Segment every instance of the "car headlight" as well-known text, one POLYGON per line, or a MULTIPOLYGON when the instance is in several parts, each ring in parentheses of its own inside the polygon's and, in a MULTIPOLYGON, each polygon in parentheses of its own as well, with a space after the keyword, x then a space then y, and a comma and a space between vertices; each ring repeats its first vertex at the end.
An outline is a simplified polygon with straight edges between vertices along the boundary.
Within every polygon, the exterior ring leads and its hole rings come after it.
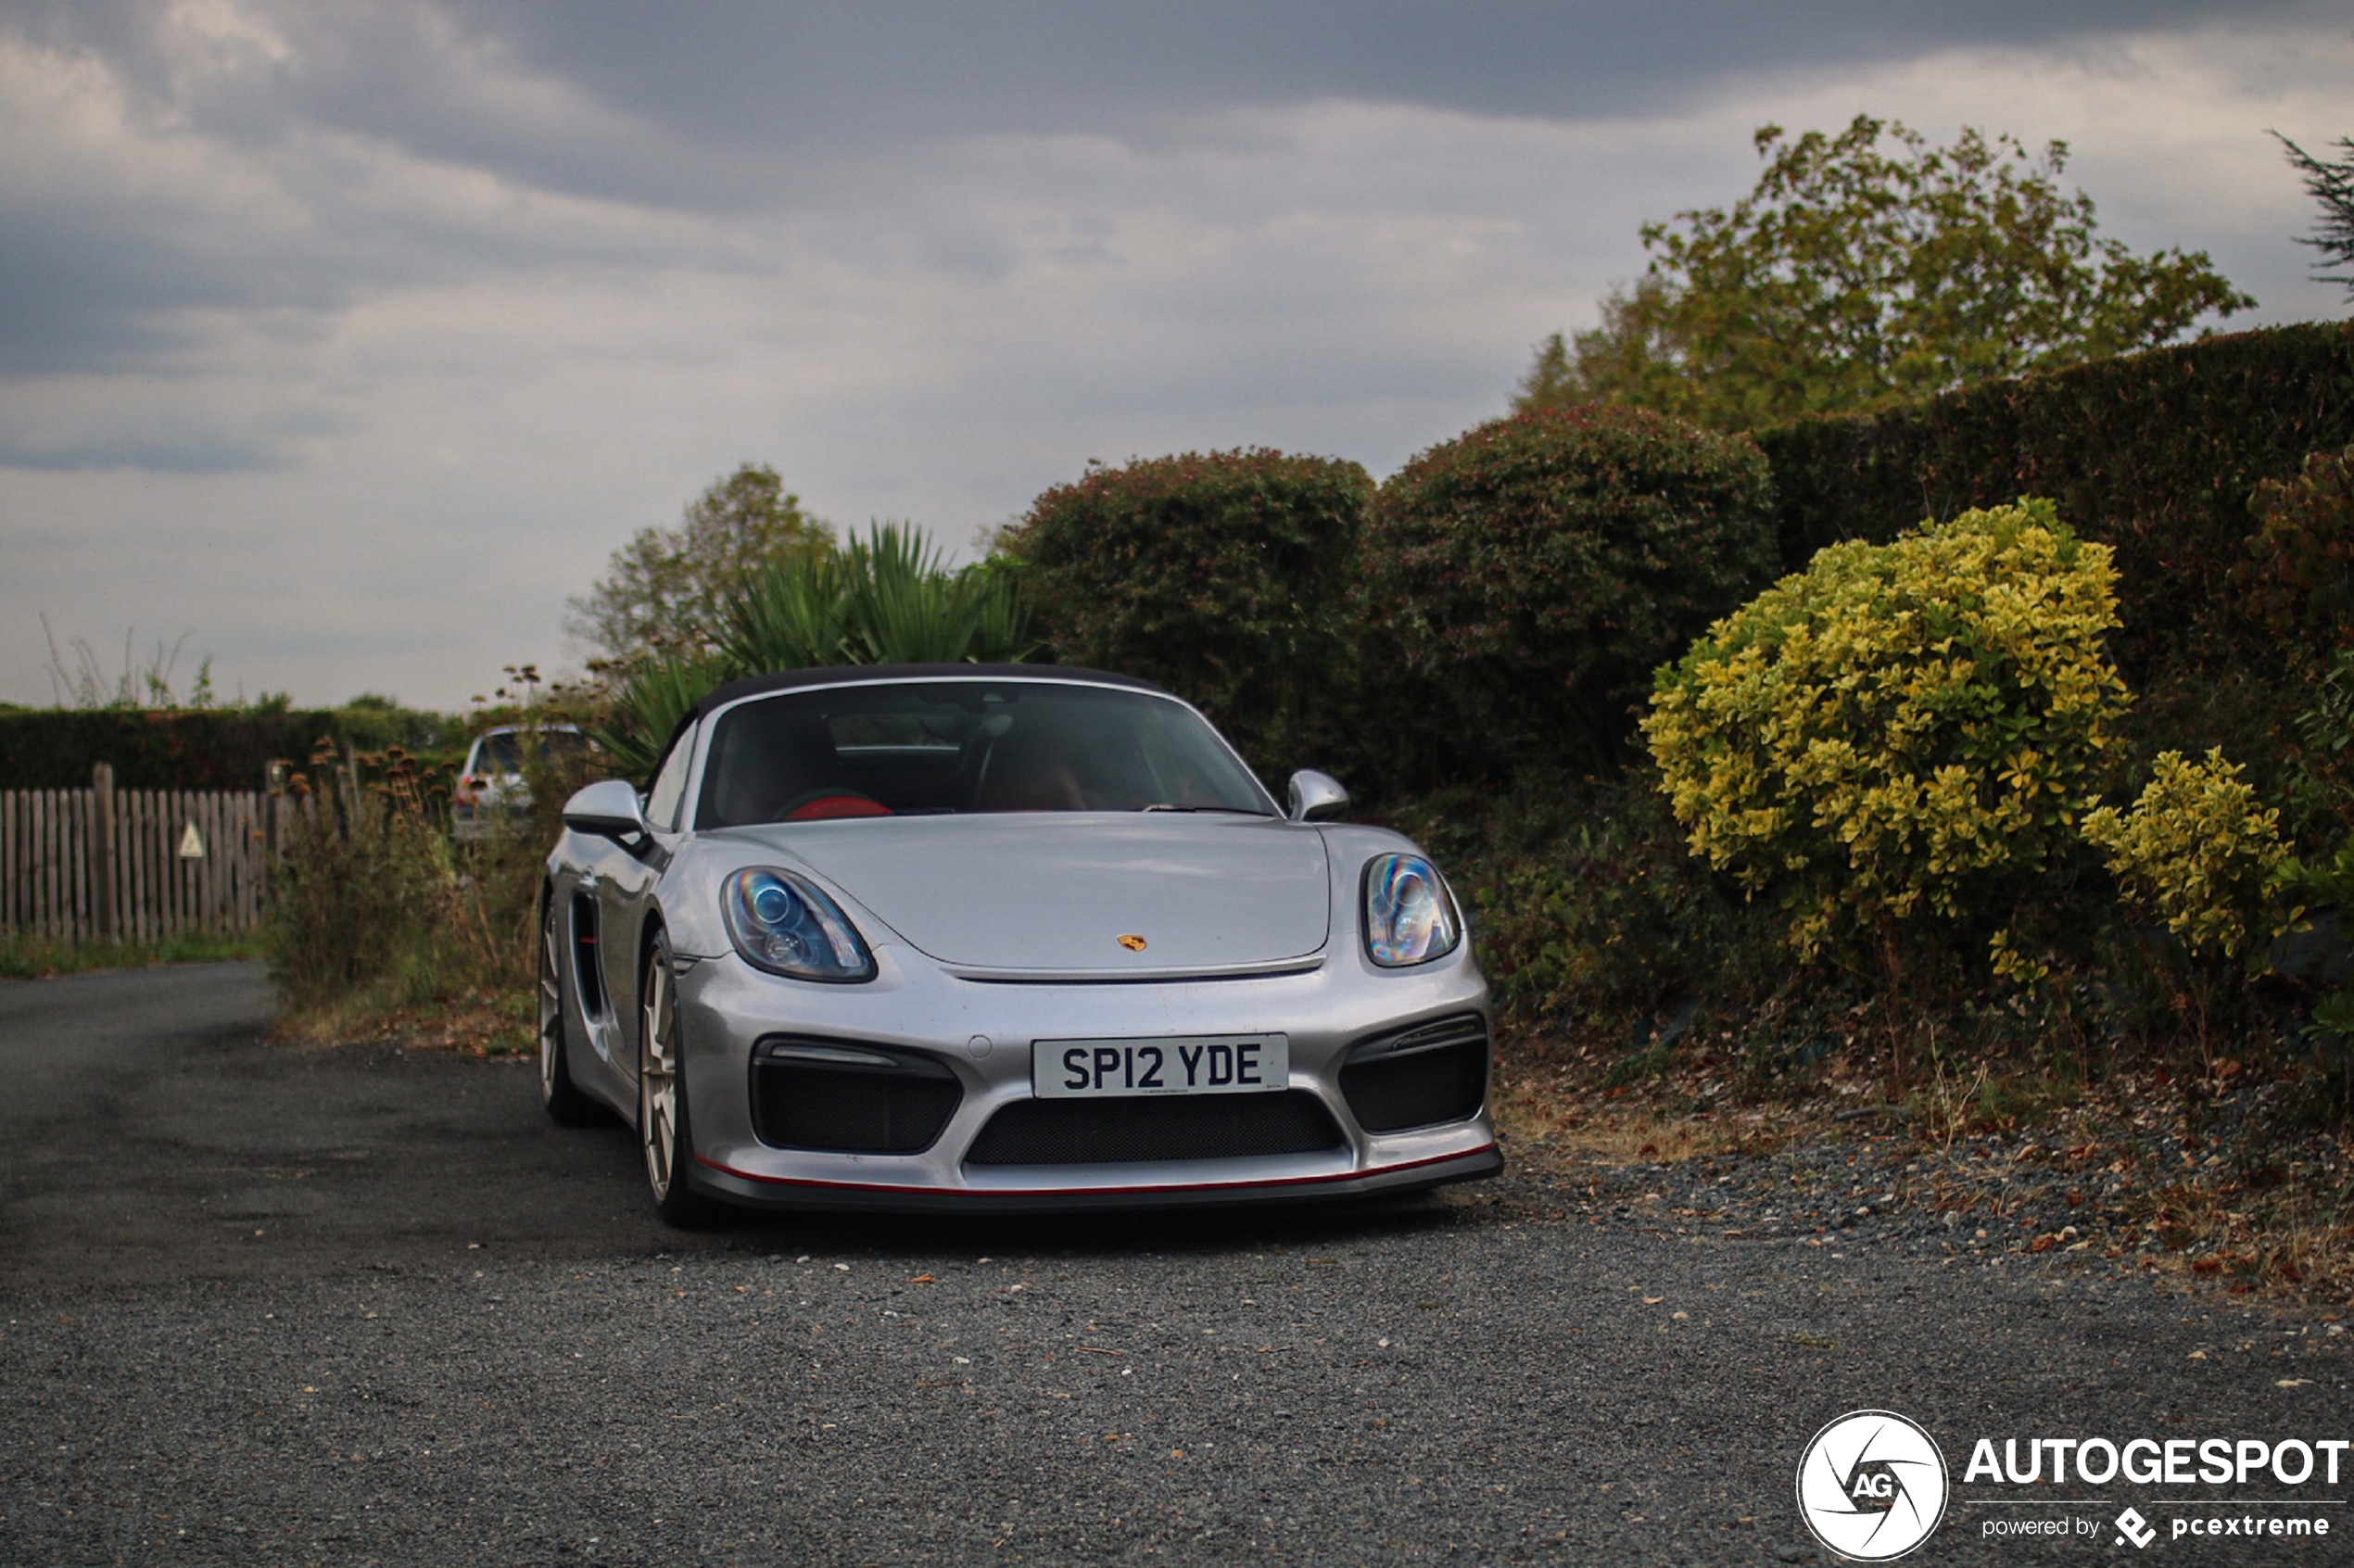
POLYGON ((1367 866, 1364 881, 1364 929, 1368 953, 1374 962, 1385 967, 1407 967, 1433 960, 1452 951, 1462 940, 1462 923, 1449 894, 1435 868, 1424 857, 1416 854, 1392 854, 1377 856, 1367 866))
POLYGON ((856 982, 871 979, 876 971, 874 961, 858 932, 835 902, 805 878, 789 870, 757 867, 738 871, 724 885, 723 904, 727 926, 737 951, 747 962, 770 972, 799 979, 832 982, 856 982))

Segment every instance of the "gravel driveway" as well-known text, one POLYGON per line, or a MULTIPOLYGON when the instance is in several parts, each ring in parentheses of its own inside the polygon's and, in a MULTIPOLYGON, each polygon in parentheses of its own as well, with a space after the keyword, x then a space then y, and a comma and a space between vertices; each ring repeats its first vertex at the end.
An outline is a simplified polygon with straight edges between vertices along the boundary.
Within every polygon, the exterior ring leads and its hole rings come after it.
POLYGON ((0 1108, 0 1553, 12 1562, 750 1563, 1207 1562, 1738 1563, 1821 1561, 1792 1500, 1797 1456, 1817 1426, 1860 1406, 1899 1410, 1935 1433, 1955 1473, 1955 1506, 1915 1562, 2026 1563, 2127 1556, 2107 1524, 2128 1501, 2165 1526, 2164 1498, 2300 1499, 2295 1512, 2341 1522, 2328 1539, 2169 1539, 2151 1549, 2173 1562, 2341 1562, 2354 1555, 2354 1462, 2335 1486, 2039 1488, 2101 1528, 2073 1540, 1988 1536, 1988 1522, 2056 1517, 2055 1509, 1965 1500, 2040 1489, 1962 1484, 1977 1436, 2354 1437, 2340 1325, 2176 1296, 2081 1256, 1957 1258, 1897 1205, 1825 1237, 1738 1223, 1740 1194, 1771 1199, 1772 1168, 1588 1170, 1558 1159, 1474 1187, 1376 1208, 1017 1224, 751 1220, 690 1237, 649 1217, 627 1132, 546 1125, 529 1067, 359 1045, 319 1051, 261 1043, 267 992, 254 966, 211 966, 0 986, 0 1056, 17 1091, 0 1108))

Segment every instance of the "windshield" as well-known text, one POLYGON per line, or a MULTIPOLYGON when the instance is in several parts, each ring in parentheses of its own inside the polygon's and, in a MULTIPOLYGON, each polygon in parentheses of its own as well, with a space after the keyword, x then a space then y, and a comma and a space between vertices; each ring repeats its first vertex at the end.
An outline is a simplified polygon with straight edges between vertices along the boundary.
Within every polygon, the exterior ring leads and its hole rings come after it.
POLYGON ((1199 716, 1174 701, 1142 692, 1044 681, 978 680, 875 684, 786 693, 736 706, 720 716, 709 748, 696 817, 699 828, 891 815, 1039 811, 1215 811, 1273 815, 1265 794, 1199 716))

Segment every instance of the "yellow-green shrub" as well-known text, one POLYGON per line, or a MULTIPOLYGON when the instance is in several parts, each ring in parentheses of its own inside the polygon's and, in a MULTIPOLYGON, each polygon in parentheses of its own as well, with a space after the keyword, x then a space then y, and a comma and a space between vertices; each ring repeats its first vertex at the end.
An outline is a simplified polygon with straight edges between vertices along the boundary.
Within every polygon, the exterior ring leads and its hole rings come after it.
POLYGON ((1712 628, 1679 662, 1660 669, 1644 729, 1690 848, 1752 893, 1778 892, 1791 913, 1790 942, 1804 956, 1849 934, 1880 932, 1921 915, 2000 921, 2031 878, 2077 842, 2077 819, 2094 806, 2128 695, 2103 645, 2117 621, 2109 550, 2076 538, 2048 500, 2029 499, 1922 525, 1888 544, 1839 543, 1712 628))
POLYGON ((2278 810, 2264 807, 2254 790, 2239 779, 2241 770, 2215 748, 2200 762, 2186 761, 2178 752, 2162 752, 2157 760, 2152 778, 2128 813, 2106 806, 2086 816, 2082 837, 2104 852, 2128 902, 2158 919, 2193 952, 2237 956, 2258 932, 2268 939, 2286 928, 2271 901, 2270 890, 2288 862, 2288 851, 2278 835, 2278 810))

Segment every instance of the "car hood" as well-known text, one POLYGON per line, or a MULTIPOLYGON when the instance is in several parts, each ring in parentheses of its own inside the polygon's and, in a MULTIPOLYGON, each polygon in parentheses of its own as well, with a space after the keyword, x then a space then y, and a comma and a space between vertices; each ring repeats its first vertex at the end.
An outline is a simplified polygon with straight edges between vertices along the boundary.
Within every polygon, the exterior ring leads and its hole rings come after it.
POLYGON ((1115 976, 1247 970, 1310 959, 1324 946, 1330 922, 1329 871, 1321 832, 1275 819, 1209 814, 1071 813, 905 817, 780 826, 751 830, 791 854, 867 909, 920 952, 956 967, 1012 974, 1115 976), (1144 939, 1141 950, 1123 944, 1122 936, 1144 939))

